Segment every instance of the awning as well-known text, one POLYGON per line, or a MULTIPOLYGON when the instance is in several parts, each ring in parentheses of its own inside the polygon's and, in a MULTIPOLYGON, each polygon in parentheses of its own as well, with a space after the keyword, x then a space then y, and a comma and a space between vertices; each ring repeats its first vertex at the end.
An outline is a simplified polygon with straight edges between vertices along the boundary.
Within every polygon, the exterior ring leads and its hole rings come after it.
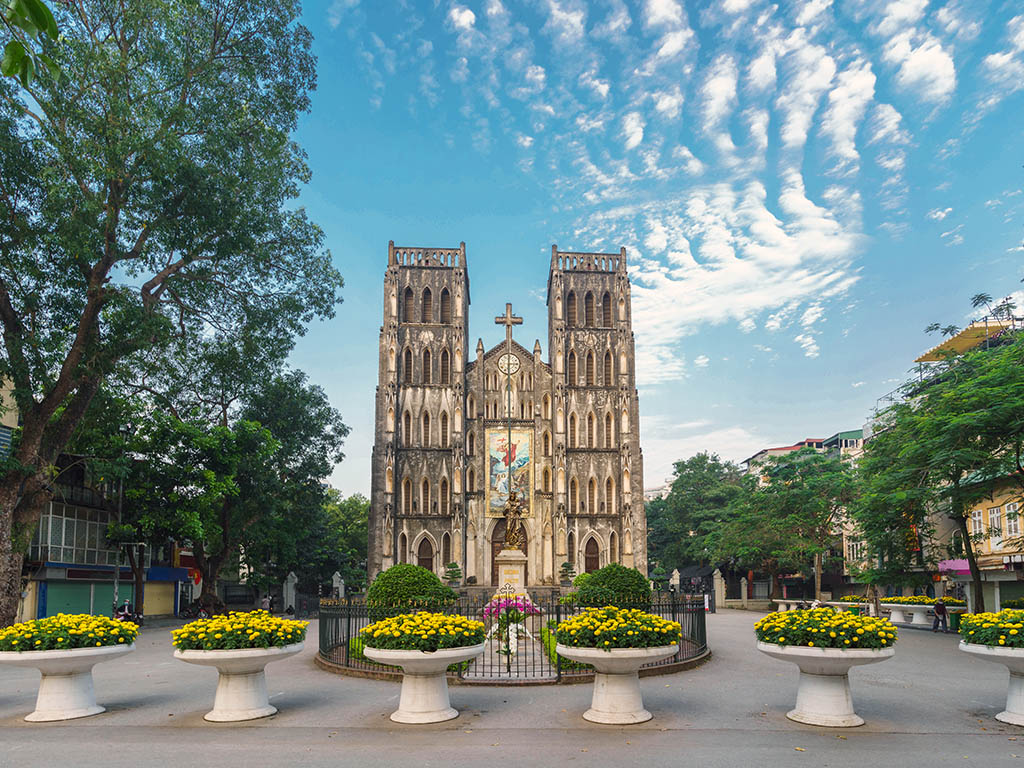
POLYGON ((939 561, 938 566, 940 573, 945 573, 957 575, 970 575, 970 569, 968 560, 964 559, 951 559, 949 560, 943 560, 939 561))

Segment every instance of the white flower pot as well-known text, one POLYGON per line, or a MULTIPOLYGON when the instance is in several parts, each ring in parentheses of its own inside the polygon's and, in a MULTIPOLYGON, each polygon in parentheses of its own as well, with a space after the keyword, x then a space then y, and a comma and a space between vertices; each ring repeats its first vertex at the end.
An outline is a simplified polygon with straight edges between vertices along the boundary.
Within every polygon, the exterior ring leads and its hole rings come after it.
POLYGON ((894 623, 904 623, 916 626, 930 626, 932 622, 928 617, 929 611, 933 610, 933 606, 929 605, 895 604, 883 604, 883 607, 888 607, 891 611, 890 621, 894 623))
POLYGON ((135 650, 135 644, 43 651, 10 651, 0 652, 0 664, 37 668, 41 675, 35 711, 25 717, 25 721, 40 722, 67 720, 103 713, 106 709, 96 703, 92 674, 92 669, 96 664, 111 660, 135 650))
POLYGON ((997 720, 1013 725, 1024 726, 1024 649, 995 646, 989 646, 961 641, 959 645, 960 650, 991 662, 1000 663, 1009 669, 1009 678, 1005 710, 995 716, 997 720))
POLYGON ((555 652, 567 659, 592 665, 595 671, 591 708, 583 714, 583 718, 592 722, 607 724, 632 724, 645 722, 652 718, 652 714, 644 708, 639 682, 638 671, 643 666, 674 655, 679 649, 676 644, 647 648, 619 648, 607 650, 591 647, 566 646, 558 643, 555 652))
POLYGON ((773 658, 797 664, 800 671, 796 707, 786 714, 789 719, 808 724, 831 727, 850 727, 862 725, 865 721, 855 713, 850 692, 848 674, 851 667, 865 665, 885 661, 893 656, 895 649, 891 647, 876 649, 859 648, 843 649, 800 646, 784 646, 759 641, 756 646, 758 650, 773 658))
POLYGON ((256 719, 269 716, 277 712, 277 708, 269 703, 265 674, 265 665, 295 655, 303 650, 304 643, 300 642, 280 647, 228 650, 175 650, 174 657, 185 662, 198 665, 216 667, 219 675, 213 710, 203 716, 205 720, 215 722, 232 722, 256 719))
POLYGON ((399 708, 389 717, 395 722, 416 724, 442 722, 458 717, 458 711, 451 707, 446 676, 447 667, 476 657, 484 653, 485 643, 476 645, 428 652, 414 650, 380 649, 365 646, 362 651, 366 657, 379 663, 402 667, 403 671, 399 708))

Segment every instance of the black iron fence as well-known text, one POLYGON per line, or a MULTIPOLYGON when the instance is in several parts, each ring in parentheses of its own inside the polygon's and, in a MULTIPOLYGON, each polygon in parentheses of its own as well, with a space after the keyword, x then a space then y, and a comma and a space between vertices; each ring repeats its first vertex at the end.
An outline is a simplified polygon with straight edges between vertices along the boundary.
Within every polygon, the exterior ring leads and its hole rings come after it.
MULTIPOLYGON (((441 608, 443 612, 484 621, 487 638, 484 653, 472 661, 449 668, 449 674, 468 682, 493 683, 552 683, 592 674, 592 668, 563 658, 555 652, 555 630, 558 624, 583 610, 577 606, 561 604, 557 599, 533 601, 541 613, 528 616, 519 624, 504 624, 496 618, 483 615, 489 600, 462 598, 455 603, 441 608)), ((344 600, 321 604, 319 612, 319 654, 325 660, 340 667, 369 672, 398 672, 396 668, 374 662, 364 656, 361 630, 379 618, 409 611, 368 605, 364 600, 344 600)), ((669 595, 637 607, 681 624, 682 632, 676 655, 644 667, 669 666, 701 656, 707 649, 704 595, 669 595)))

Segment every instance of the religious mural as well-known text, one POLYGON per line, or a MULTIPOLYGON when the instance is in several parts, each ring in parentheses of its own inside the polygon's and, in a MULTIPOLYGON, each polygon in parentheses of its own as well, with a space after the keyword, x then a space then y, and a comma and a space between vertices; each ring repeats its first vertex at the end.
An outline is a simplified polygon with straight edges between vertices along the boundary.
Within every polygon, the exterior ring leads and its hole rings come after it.
POLYGON ((501 516, 508 493, 508 464, 511 457, 512 471, 512 484, 523 503, 524 515, 531 516, 533 497, 532 471, 532 431, 513 429, 511 433, 512 439, 511 453, 508 449, 508 430, 488 430, 487 435, 488 477, 487 490, 487 515, 494 517, 501 516))

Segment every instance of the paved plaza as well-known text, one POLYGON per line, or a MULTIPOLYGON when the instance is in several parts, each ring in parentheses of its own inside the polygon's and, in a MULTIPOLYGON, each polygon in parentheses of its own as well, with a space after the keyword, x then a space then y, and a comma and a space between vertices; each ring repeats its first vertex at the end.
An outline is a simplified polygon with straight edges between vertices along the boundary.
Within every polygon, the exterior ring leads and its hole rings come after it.
POLYGON ((315 668, 316 623, 302 655, 268 666, 267 674, 271 700, 281 710, 276 716, 242 725, 216 725, 201 719, 212 703, 216 672, 172 660, 167 628, 144 628, 135 654, 95 669, 97 697, 108 713, 61 724, 27 724, 20 719, 32 709, 38 673, 0 667, 0 766, 273 766, 481 766, 486 764, 612 766, 849 766, 1024 765, 1024 731, 993 720, 1004 704, 1007 672, 1002 666, 975 661, 957 650, 957 636, 902 629, 894 660, 853 670, 851 677, 855 705, 867 724, 855 729, 822 729, 790 722, 784 715, 795 703, 797 667, 768 659, 754 649, 752 624, 761 614, 729 610, 707 617, 712 659, 696 670, 640 681, 653 721, 632 727, 598 726, 579 717, 589 704, 590 685, 500 687, 452 686, 452 704, 463 713, 458 719, 437 725, 398 727, 387 716, 397 705, 398 683, 336 676, 315 668))

